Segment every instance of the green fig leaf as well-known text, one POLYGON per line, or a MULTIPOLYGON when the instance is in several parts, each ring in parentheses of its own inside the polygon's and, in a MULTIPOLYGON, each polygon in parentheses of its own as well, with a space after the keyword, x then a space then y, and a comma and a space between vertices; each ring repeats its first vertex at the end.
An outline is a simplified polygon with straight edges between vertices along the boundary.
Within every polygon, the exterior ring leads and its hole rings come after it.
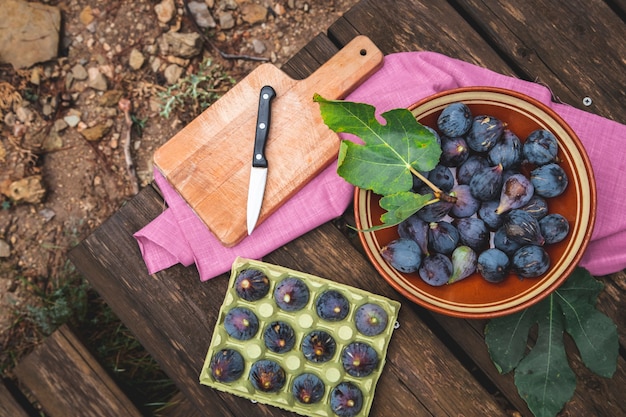
POLYGON ((610 378, 616 370, 619 345, 616 325, 611 319, 594 308, 598 295, 604 287, 601 282, 594 280, 586 270, 579 268, 569 277, 565 285, 556 292, 557 298, 565 319, 566 330, 575 341, 583 361, 590 370, 601 376, 610 378))
POLYGON ((536 309, 532 307, 516 313, 492 320, 488 323, 485 329, 485 341, 492 360, 500 373, 507 373, 515 369, 526 352, 528 335, 531 328, 537 321, 535 313, 536 309))
POLYGON ((382 197, 379 203, 382 208, 388 211, 381 216, 382 222, 387 226, 389 226, 397 224, 409 217, 429 202, 433 200, 433 195, 431 194, 421 195, 408 191, 407 191, 389 195, 382 197))
POLYGON ((493 362, 500 372, 505 373, 515 369, 515 381, 518 391, 536 417, 554 417, 571 398, 576 386, 576 376, 569 365, 563 341, 563 335, 566 330, 575 341, 584 363, 590 370, 603 377, 611 377, 616 370, 619 351, 619 345, 616 327, 612 320, 596 309, 597 296, 603 290, 603 285, 592 277, 588 270, 578 267, 558 289, 534 306, 520 312, 491 320, 485 328, 485 340, 493 362), (538 327, 537 342, 528 350, 528 332, 536 323, 538 327))
POLYGON ((408 191, 413 187, 412 171, 424 172, 432 170, 438 163, 441 151, 434 134, 418 122, 408 109, 394 109, 381 114, 386 124, 379 123, 375 115, 375 108, 371 105, 340 100, 327 100, 316 94, 313 100, 319 103, 321 114, 325 124, 332 130, 338 133, 347 133, 355 135, 362 139, 363 145, 346 140, 342 141, 340 146, 337 171, 339 175, 355 186, 372 191, 383 196, 408 191))
POLYGON ((551 294, 541 303, 538 313, 538 334, 536 343, 532 350, 520 361, 515 371, 515 381, 519 394, 527 403, 530 409, 536 417, 554 417, 572 397, 576 386, 576 377, 569 365, 563 341, 563 316, 555 299, 555 295, 551 294))

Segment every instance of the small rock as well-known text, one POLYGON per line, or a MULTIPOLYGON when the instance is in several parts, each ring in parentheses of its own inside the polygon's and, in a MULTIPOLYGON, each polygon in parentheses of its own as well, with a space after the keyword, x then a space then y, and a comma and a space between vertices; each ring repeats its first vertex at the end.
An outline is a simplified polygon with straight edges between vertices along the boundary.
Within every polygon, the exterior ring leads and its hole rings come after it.
POLYGON ((171 85, 176 83, 180 78, 183 72, 183 68, 175 64, 169 64, 171 65, 167 66, 164 72, 164 75, 166 79, 167 83, 171 85))
POLYGON ((2 9, 3 18, 0 27, 0 63, 10 63, 16 68, 27 68, 36 63, 50 60, 56 58, 59 48, 59 33, 61 26, 61 13, 58 7, 51 6, 19 0, 2 0, 2 9))
POLYGON ((95 67, 88 68, 88 86, 96 90, 103 91, 107 91, 107 83, 106 79, 103 74, 99 70, 99 69, 95 67))
POLYGON ((35 85, 39 85, 41 81, 41 68, 37 67, 35 67, 31 72, 30 82, 35 85))
POLYGON ((109 130, 111 126, 106 123, 100 123, 93 126, 94 127, 90 127, 83 129, 80 133, 85 139, 90 142, 95 142, 100 140, 109 130))
POLYGON ((109 147, 112 149, 117 149, 119 144, 119 137, 120 137, 119 133, 115 133, 111 135, 111 138, 109 143, 109 147))
POLYGON ((193 18, 198 26, 202 28, 212 28, 216 27, 216 23, 209 11, 208 6, 204 3, 196 1, 191 1, 187 3, 193 18))
POLYGON ((231 12, 223 12, 219 14, 219 21, 221 29, 225 30, 232 29, 235 25, 235 21, 233 16, 231 12))
POLYGON ((43 139, 42 147, 44 150, 49 152, 61 149, 63 146, 63 140, 56 130, 51 130, 49 134, 43 139))
POLYGON ((252 42, 253 49, 255 53, 255 54, 259 55, 264 53, 266 50, 267 49, 265 45, 261 40, 257 39, 253 39, 252 42))
MULTIPOLYGON (((63 119, 57 119, 54 124, 53 127, 54 131, 59 132, 63 131, 64 130, 68 127, 68 123, 63 119)), ((76 123, 80 120, 79 117, 76 123)))
POLYGON ((115 77, 115 73, 114 68, 111 64, 103 64, 98 66, 99 71, 107 78, 109 79, 113 79, 115 77))
POLYGON ((252 25, 264 22, 266 20, 268 11, 267 8, 261 5, 252 3, 246 3, 241 6, 242 20, 252 25))
POLYGON ((225 33, 223 33, 225 32, 220 30, 215 36, 215 40, 218 42, 222 42, 226 41, 227 37, 225 33))
POLYGON ((54 109, 54 107, 49 103, 44 103, 42 106, 42 114, 47 117, 51 115, 53 113, 54 109))
POLYGON ((168 32, 159 37, 159 42, 161 50, 165 55, 169 54, 185 58, 191 58, 199 54, 202 48, 202 40, 200 34, 196 33, 186 33, 168 32))
POLYGON ((92 22, 87 25, 86 26, 87 31, 91 33, 95 33, 97 29, 97 22, 98 21, 94 20, 92 22))
POLYGON ((91 7, 90 6, 86 6, 80 13, 79 15, 79 19, 82 24, 86 26, 87 26, 93 22, 94 18, 93 11, 91 7))
POLYGON ((110 90, 103 93, 102 96, 98 98, 98 105, 105 107, 113 107, 113 106, 117 107, 119 101, 122 97, 125 91, 119 90, 110 90))
POLYGON ((68 126, 72 127, 76 127, 80 121, 80 119, 79 115, 75 114, 69 114, 63 118, 63 120, 68 126))
POLYGON ((162 61, 159 57, 154 57, 154 58, 150 64, 150 68, 151 68, 153 72, 157 73, 160 69, 161 66, 163 62, 162 61))
POLYGON ((151 55, 156 55, 158 52, 158 46, 155 42, 155 40, 150 40, 147 42, 151 42, 147 45, 145 45, 144 50, 146 54, 151 55))
POLYGON ((84 66, 80 64, 77 64, 72 67, 71 71, 72 77, 76 80, 82 81, 87 79, 88 77, 88 73, 84 66))
POLYGON ((157 17, 158 21, 166 25, 173 17, 176 11, 174 0, 164 0, 160 3, 154 7, 157 17))
POLYGON ((275 3, 272 9, 276 15, 281 16, 285 14, 286 12, 286 10, 283 4, 279 3, 275 3))
POLYGON ((139 70, 143 65, 145 61, 145 58, 141 52, 135 48, 133 48, 130 53, 129 58, 129 66, 134 70, 139 70))
POLYGON ((39 215, 44 219, 44 222, 48 222, 54 218, 56 214, 55 211, 49 208, 45 208, 39 211, 39 215))
POLYGON ((32 122, 34 118, 34 112, 29 108, 25 106, 20 106, 16 109, 15 113, 19 121, 25 124, 32 122))
POLYGON ((212 9, 213 8, 215 3, 214 0, 205 0, 205 4, 209 7, 208 8, 212 9))
POLYGON ((9 244, 5 241, 1 239, 0 240, 0 258, 6 258, 10 256, 11 249, 9 244))
POLYGON ((38 203, 42 201, 46 191, 42 183, 42 175, 36 175, 28 177, 12 182, 9 186, 9 193, 8 197, 12 199, 16 202, 38 203))

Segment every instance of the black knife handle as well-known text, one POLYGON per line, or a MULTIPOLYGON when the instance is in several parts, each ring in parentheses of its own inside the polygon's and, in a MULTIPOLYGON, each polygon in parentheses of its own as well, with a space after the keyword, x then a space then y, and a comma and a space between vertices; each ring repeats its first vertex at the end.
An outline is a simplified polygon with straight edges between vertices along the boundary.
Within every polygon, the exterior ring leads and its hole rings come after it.
POLYGON ((275 90, 270 86, 263 86, 260 93, 255 137, 252 166, 255 167, 267 168, 268 164, 264 152, 266 141, 267 141, 271 118, 271 101, 276 95, 275 90))

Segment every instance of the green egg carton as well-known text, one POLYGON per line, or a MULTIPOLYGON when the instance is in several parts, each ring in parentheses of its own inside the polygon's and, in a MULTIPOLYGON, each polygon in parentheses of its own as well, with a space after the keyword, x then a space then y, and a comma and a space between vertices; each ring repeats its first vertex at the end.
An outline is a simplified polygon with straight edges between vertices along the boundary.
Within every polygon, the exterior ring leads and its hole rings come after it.
POLYGON ((229 284, 200 376, 200 383, 225 392, 308 416, 368 416, 372 404, 376 385, 384 367, 388 345, 397 320, 400 303, 382 296, 316 276, 259 261, 237 258, 233 263, 229 284), (307 297, 284 298, 277 303, 274 292, 282 281, 284 286, 292 277, 305 284, 310 294, 304 306, 284 303, 299 301, 307 297), (237 279, 240 274, 249 274, 252 269, 258 277, 264 277, 262 287, 268 291, 254 293, 261 298, 245 300, 237 290, 237 279), (317 299, 330 290, 339 293, 349 309, 330 309, 339 316, 322 318, 317 311, 317 299), (355 318, 359 309, 366 303, 384 311, 374 316, 380 318, 386 316, 387 320, 373 321, 378 326, 362 329, 363 322, 357 327, 355 318), (292 328, 294 337, 271 338, 270 342, 280 340, 280 348, 274 342, 271 349, 266 345, 264 336, 266 329, 277 321, 281 323, 280 328, 292 328), (302 374, 314 374, 313 379, 301 384, 302 374), (240 312, 245 309, 255 317, 232 313, 235 308, 240 312), (331 403, 340 404, 343 408, 336 413, 331 403), (284 346, 283 340, 292 341, 294 347, 284 346), (254 317, 258 320, 258 331, 254 327, 254 317), (325 336, 321 338, 311 337, 312 333, 325 336), (372 362, 372 348, 377 360, 372 362), (270 363, 274 367, 257 366, 270 363), (332 340, 336 348, 332 353, 332 340), (343 366, 344 358, 349 369, 343 366), (294 385, 299 398, 294 394, 294 385))

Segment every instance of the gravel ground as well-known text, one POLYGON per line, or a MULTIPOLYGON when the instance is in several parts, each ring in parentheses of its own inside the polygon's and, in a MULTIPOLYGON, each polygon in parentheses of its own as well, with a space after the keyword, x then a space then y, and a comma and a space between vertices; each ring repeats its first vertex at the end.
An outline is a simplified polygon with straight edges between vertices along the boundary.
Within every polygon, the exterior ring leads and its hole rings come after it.
POLYGON ((207 103, 215 99, 262 62, 271 62, 279 67, 313 37, 323 31, 354 4, 356 0, 114 0, 105 2, 94 0, 44 0, 28 3, 24 0, 6 0, 5 13, 22 13, 30 23, 28 37, 49 40, 57 36, 56 42, 25 48, 16 34, 0 28, 0 167, 0 354, 27 351, 22 347, 37 344, 45 332, 33 331, 25 341, 15 339, 27 334, 16 329, 28 315, 28 306, 43 307, 40 300, 51 297, 73 273, 65 254, 152 179, 151 159, 154 151, 197 115, 207 103), (195 99, 189 94, 191 75, 201 76, 202 95, 195 99), (165 107, 171 96, 183 99, 179 106, 165 107), (135 173, 128 171, 129 162, 137 168, 135 173), (45 27, 57 18, 57 26, 45 27))

